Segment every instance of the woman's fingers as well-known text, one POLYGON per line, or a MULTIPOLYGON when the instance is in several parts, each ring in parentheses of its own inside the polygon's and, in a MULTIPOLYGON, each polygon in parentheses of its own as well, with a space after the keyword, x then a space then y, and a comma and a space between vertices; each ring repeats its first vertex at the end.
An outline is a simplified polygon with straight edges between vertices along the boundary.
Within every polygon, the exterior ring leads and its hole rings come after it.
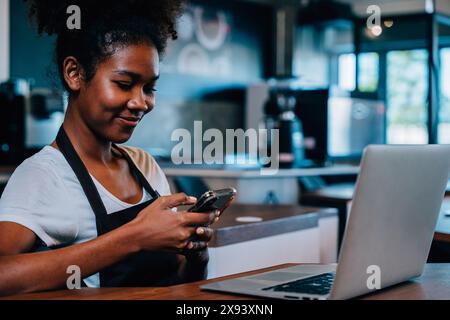
POLYGON ((195 234, 197 238, 195 241, 190 241, 182 251, 183 254, 188 255, 192 252, 199 251, 206 249, 208 247, 208 243, 211 239, 214 231, 212 229, 204 227, 200 227, 195 230, 195 234))
POLYGON ((198 238, 200 241, 209 242, 212 238, 214 231, 213 229, 204 227, 200 227, 196 229, 196 234, 198 238))
POLYGON ((190 242, 187 248, 185 248, 189 251, 199 251, 203 250, 207 248, 207 242, 201 241, 197 242, 190 242))
POLYGON ((185 205, 192 205, 196 203, 197 199, 194 197, 187 196, 185 193, 178 193, 178 194, 162 197, 161 197, 157 199, 157 203, 161 209, 170 209, 185 205))
POLYGON ((209 225, 213 223, 215 221, 216 217, 216 213, 198 213, 184 212, 179 213, 182 215, 183 219, 183 223, 185 226, 200 225, 209 225))

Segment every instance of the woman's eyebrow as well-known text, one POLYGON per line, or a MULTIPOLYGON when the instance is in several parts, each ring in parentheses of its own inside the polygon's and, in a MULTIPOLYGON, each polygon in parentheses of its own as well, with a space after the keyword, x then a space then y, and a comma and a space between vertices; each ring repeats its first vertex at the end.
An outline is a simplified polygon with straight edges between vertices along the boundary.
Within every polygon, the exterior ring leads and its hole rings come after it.
MULTIPOLYGON (((127 70, 115 70, 114 73, 121 75, 129 76, 133 81, 138 81, 142 79, 142 78, 141 74, 127 70)), ((149 80, 154 82, 157 81, 160 77, 160 75, 156 75, 149 80)))

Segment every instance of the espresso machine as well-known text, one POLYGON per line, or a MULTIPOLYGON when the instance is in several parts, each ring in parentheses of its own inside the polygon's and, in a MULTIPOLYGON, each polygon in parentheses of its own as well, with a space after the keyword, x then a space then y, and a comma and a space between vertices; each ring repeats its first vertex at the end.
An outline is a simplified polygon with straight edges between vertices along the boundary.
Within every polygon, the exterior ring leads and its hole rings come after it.
MULTIPOLYGON (((296 97, 294 92, 288 89, 279 87, 273 87, 269 90, 269 94, 264 105, 264 112, 263 119, 258 128, 270 131, 275 129, 279 131, 278 151, 279 162, 280 168, 296 168, 303 167, 305 163, 303 128, 302 124, 295 112, 297 102, 296 97)), ((271 156, 270 151, 274 142, 269 133, 268 139, 260 141, 259 148, 264 150, 264 154, 271 156)))
POLYGON ((0 84, 0 165, 13 166, 17 166, 24 160, 52 142, 55 138, 58 130, 62 123, 64 118, 65 105, 64 101, 63 94, 55 90, 45 88, 39 89, 31 89, 29 82, 23 79, 14 79, 0 84))
POLYGON ((29 87, 26 81, 17 80, 15 81, 10 81, 0 84, 0 165, 16 165, 25 157, 25 112, 29 97, 29 87))

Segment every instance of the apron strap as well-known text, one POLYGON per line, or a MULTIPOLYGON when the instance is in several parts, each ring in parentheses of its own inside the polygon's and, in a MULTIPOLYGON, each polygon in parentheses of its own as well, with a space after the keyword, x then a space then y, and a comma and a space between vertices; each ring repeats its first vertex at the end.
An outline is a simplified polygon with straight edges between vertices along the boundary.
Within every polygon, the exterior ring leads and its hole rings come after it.
POLYGON ((56 138, 56 142, 60 150, 68 162, 77 177, 86 196, 97 218, 97 228, 101 228, 104 232, 106 229, 102 222, 105 220, 100 218, 107 216, 107 211, 102 201, 99 193, 90 175, 82 161, 78 155, 66 133, 63 127, 61 127, 56 138))
MULTIPOLYGON (((104 217, 107 217, 107 212, 100 195, 88 171, 73 146, 62 125, 56 139, 59 148, 73 170, 78 179, 89 202, 96 216, 98 232, 104 233, 111 229, 107 221, 104 217)), ((160 197, 159 193, 153 189, 127 153, 116 146, 112 145, 123 154, 129 165, 132 173, 136 178, 142 187, 155 199, 160 197)))
POLYGON ((123 150, 119 147, 117 145, 113 144, 114 149, 115 148, 124 156, 128 163, 130 167, 132 173, 144 189, 151 195, 153 199, 156 199, 160 197, 160 195, 157 191, 152 188, 148 181, 144 176, 143 174, 136 165, 127 152, 123 150))

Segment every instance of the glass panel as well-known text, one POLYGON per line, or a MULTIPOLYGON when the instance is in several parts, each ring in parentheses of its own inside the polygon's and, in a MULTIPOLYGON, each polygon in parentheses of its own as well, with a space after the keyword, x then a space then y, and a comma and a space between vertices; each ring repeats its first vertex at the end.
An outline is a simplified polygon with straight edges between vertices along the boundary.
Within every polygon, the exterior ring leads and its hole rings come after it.
POLYGON ((428 143, 427 122, 427 107, 428 73, 427 62, 428 54, 425 50, 390 51, 387 56, 387 142, 393 144, 424 144, 428 143))
POLYGON ((358 87, 359 91, 364 92, 373 92, 377 91, 378 86, 379 74, 379 57, 378 53, 361 53, 358 57, 359 61, 358 80, 358 87))
POLYGON ((439 123, 438 130, 438 142, 444 144, 450 144, 450 48, 445 48, 441 50, 441 75, 440 88, 441 92, 440 101, 439 123))
POLYGON ((354 91, 356 87, 356 61, 355 54, 351 53, 352 54, 343 54, 339 56, 338 67, 338 75, 339 79, 338 86, 343 90, 354 91))

